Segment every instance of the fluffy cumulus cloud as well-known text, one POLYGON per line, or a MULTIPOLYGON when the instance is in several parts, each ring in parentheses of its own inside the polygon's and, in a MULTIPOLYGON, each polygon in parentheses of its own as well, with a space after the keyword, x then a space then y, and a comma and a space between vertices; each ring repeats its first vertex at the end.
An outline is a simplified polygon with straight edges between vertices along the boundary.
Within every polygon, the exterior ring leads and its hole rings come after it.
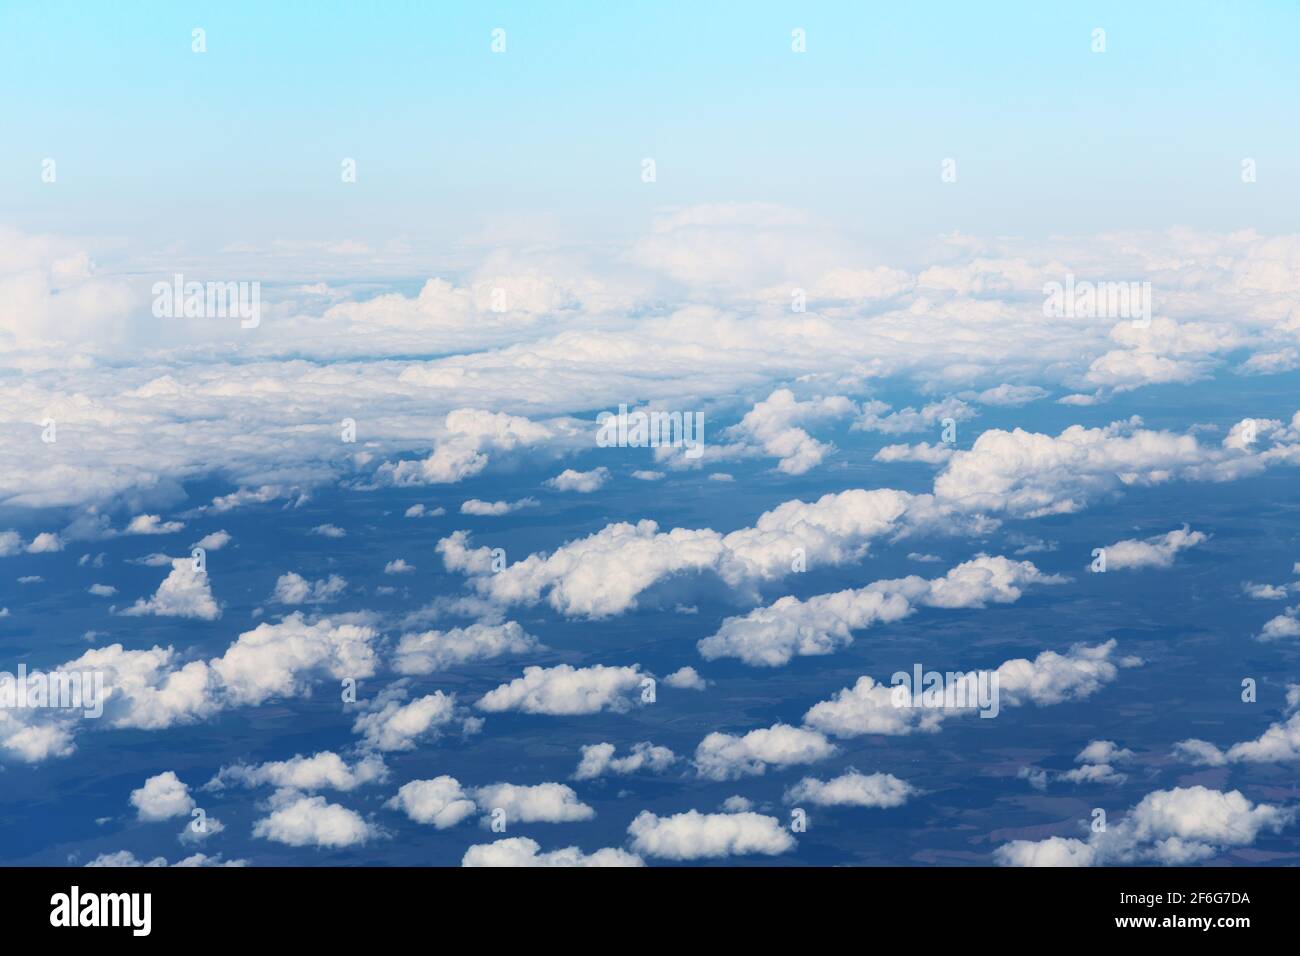
POLYGON ((97 672, 104 678, 103 718, 84 721, 82 711, 62 709, 0 709, 0 748, 21 761, 36 762, 73 753, 76 734, 89 730, 128 728, 158 730, 205 720, 229 708, 256 706, 269 700, 305 696, 322 679, 364 678, 375 675, 377 633, 372 627, 325 618, 309 623, 297 612, 276 623, 264 623, 240 635, 219 658, 185 660, 173 647, 127 650, 120 643, 94 649, 49 671, 52 675, 97 672))
POLYGON ((1201 532, 1191 530, 1186 526, 1163 534, 1140 540, 1126 539, 1105 546, 1106 570, 1119 570, 1150 567, 1165 568, 1172 566, 1175 556, 1181 551, 1197 546, 1207 540, 1207 536, 1201 532))
POLYGON ((807 776, 784 792, 784 802, 829 807, 847 806, 852 807, 889 808, 904 805, 917 791, 912 785, 890 774, 876 773, 867 775, 853 770, 827 781, 807 776))
POLYGON ((1044 706, 1090 697, 1117 677, 1119 667, 1135 662, 1111 660, 1117 643, 1113 640, 1096 645, 1073 645, 1066 654, 1046 650, 1032 660, 1022 658, 1006 661, 994 670, 954 673, 957 683, 966 682, 964 692, 953 692, 954 707, 946 698, 932 706, 899 706, 897 692, 901 686, 884 685, 865 675, 852 686, 811 707, 804 716, 806 725, 831 736, 846 738, 869 734, 904 735, 916 732, 937 732, 946 718, 977 713, 978 686, 982 683, 992 689, 996 677, 996 704, 1000 707, 1034 704, 1044 706))
POLYGON ((464 733, 474 733, 479 729, 480 721, 465 714, 463 709, 457 706, 456 695, 439 691, 405 702, 407 693, 405 687, 395 687, 377 697, 368 711, 357 716, 353 726, 354 732, 360 735, 364 746, 379 751, 407 751, 415 749, 418 743, 435 741, 448 732, 457 728, 464 733))
POLYGON ((608 482, 610 475, 608 468, 601 466, 592 470, 584 472, 568 469, 546 482, 547 486, 562 492, 575 492, 585 494, 594 492, 603 487, 608 482))
POLYGON ((649 811, 642 811, 628 827, 632 849, 640 855, 675 860, 689 860, 748 855, 774 856, 793 850, 796 841, 777 818, 752 812, 703 814, 695 809, 662 818, 649 811))
POLYGON ((402 635, 393 656, 392 666, 399 674, 420 675, 441 671, 462 663, 492 659, 509 654, 522 654, 541 650, 541 645, 534 637, 526 633, 518 623, 512 621, 501 624, 476 623, 463 628, 453 628, 441 631, 433 630, 402 635))
POLYGON ((297 847, 313 847, 333 849, 359 845, 379 836, 380 831, 355 811, 338 804, 328 802, 323 796, 309 796, 288 790, 278 792, 272 799, 269 815, 255 821, 252 832, 253 836, 297 847))
POLYGON ((402 811, 412 820, 419 823, 431 825, 440 830, 455 826, 476 812, 476 805, 473 799, 463 790, 459 781, 452 777, 444 775, 429 780, 415 780, 402 785, 395 796, 384 805, 390 808, 402 811))
POLYGON ((616 667, 601 665, 579 668, 564 664, 548 668, 536 666, 526 667, 522 676, 498 687, 482 696, 474 706, 486 712, 517 711, 530 714, 563 715, 593 714, 603 711, 625 712, 632 707, 648 677, 637 665, 616 667))
POLYGON ((581 749, 581 759, 573 776, 575 780, 595 779, 607 775, 628 775, 641 773, 656 774, 664 772, 676 762, 677 756, 668 748, 643 741, 633 745, 626 756, 616 757, 615 745, 606 742, 590 745, 584 745, 581 749))
POLYGON ((585 821, 594 818, 595 812, 591 807, 581 802, 571 787, 558 783, 544 783, 530 786, 499 783, 474 789, 470 793, 481 811, 485 813, 485 824, 493 819, 493 815, 503 811, 507 823, 561 823, 585 821))
POLYGON ((928 580, 915 576, 902 579, 878 581, 865 587, 802 599, 790 596, 740 617, 726 618, 716 633, 699 641, 698 650, 706 660, 733 656, 750 665, 775 667, 788 663, 795 656, 826 655, 851 643, 853 632, 908 617, 919 607, 958 608, 982 608, 988 603, 1012 603, 1020 598, 1023 588, 1032 584, 1055 584, 1063 579, 1042 573, 1030 562, 983 555, 954 567, 944 577, 928 580))
POLYGON ((1294 811, 1265 803, 1254 804, 1238 790, 1225 792, 1198 786, 1150 792, 1120 822, 1112 822, 1104 832, 1093 832, 1086 841, 1077 838, 1053 837, 1037 841, 1016 840, 999 846, 994 853, 995 862, 1009 866, 1085 866, 1150 863, 1180 865, 1208 861, 1231 849, 1252 845, 1260 833, 1277 832, 1292 822, 1294 811))
POLYGON ((289 759, 253 765, 240 763, 221 767, 215 776, 205 785, 204 790, 220 791, 230 787, 257 787, 266 785, 310 792, 325 789, 330 789, 347 792, 363 785, 385 781, 389 772, 379 756, 369 755, 350 765, 339 755, 331 751, 322 751, 310 756, 296 755, 289 759))
POLYGON ((136 810, 138 819, 145 822, 161 821, 181 816, 187 816, 196 805, 187 787, 172 770, 148 778, 141 788, 132 791, 129 801, 136 810))
POLYGON ((834 450, 832 445, 815 440, 801 425, 843 418, 853 413, 856 407, 848 397, 835 396, 799 401, 790 389, 783 388, 775 391, 745 414, 739 423, 727 431, 727 437, 736 440, 741 448, 752 446, 762 454, 779 459, 777 470, 790 476, 803 474, 820 464, 834 450))
POLYGON ((1175 755, 1194 763, 1211 766, 1220 766, 1232 763, 1287 763, 1300 760, 1300 684, 1288 686, 1287 707, 1289 714, 1284 720, 1273 723, 1257 738, 1232 744, 1225 751, 1210 742, 1194 738, 1181 741, 1175 745, 1175 755))
POLYGON ((715 780, 729 780, 748 775, 762 775, 770 765, 778 768, 820 761, 833 755, 837 749, 818 731, 778 723, 769 728, 758 729, 740 736, 716 732, 708 734, 698 745, 693 759, 699 776, 715 780))
POLYGON ((760 516, 755 525, 723 535, 710 529, 675 529, 662 533, 654 521, 610 524, 595 534, 566 544, 549 554, 532 554, 493 574, 490 548, 471 548, 468 535, 460 531, 437 543, 447 568, 469 574, 472 586, 484 596, 503 605, 536 603, 548 591, 551 606, 569 616, 605 617, 635 608, 638 596, 657 582, 677 574, 714 572, 734 588, 781 578, 793 571, 793 554, 801 551, 808 563, 839 564, 862 556, 871 540, 894 530, 911 496, 898 490, 854 490, 822 496, 817 502, 789 501, 760 516))
POLYGON ((645 862, 639 857, 620 848, 603 848, 588 854, 575 846, 544 852, 536 841, 525 837, 509 837, 491 843, 471 846, 464 855, 461 865, 465 867, 643 867, 645 862))
POLYGON ((331 574, 327 578, 310 581, 295 572, 288 572, 278 578, 271 597, 272 602, 288 605, 317 604, 336 600, 346 588, 346 580, 339 575, 331 574))
POLYGON ((459 408, 447 413, 444 421, 443 436, 427 459, 420 461, 407 460, 384 465, 379 472, 396 484, 408 485, 456 483, 477 474, 487 467, 492 452, 506 452, 544 442, 554 436, 550 428, 522 417, 471 408, 459 408))
POLYGON ((212 593, 208 577, 205 571, 196 570, 194 560, 187 557, 172 560, 172 569, 151 598, 138 600, 120 613, 131 616, 149 615, 193 618, 212 621, 220 617, 221 610, 212 593))

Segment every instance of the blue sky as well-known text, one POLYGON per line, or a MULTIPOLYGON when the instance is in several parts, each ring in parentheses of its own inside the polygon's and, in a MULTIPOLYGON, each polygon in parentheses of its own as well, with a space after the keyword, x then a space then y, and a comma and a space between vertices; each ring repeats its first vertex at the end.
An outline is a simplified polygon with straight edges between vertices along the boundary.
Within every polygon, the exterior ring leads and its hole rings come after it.
POLYGON ((350 4, 133 4, 127 9, 6 3, 0 46, 6 87, 23 92, 6 106, 5 202, 23 223, 115 234, 127 223, 136 237, 216 247, 236 239, 421 235, 453 240, 512 218, 557 221, 581 236, 646 217, 656 204, 759 200, 788 204, 830 216, 879 245, 951 231, 1050 235, 1062 214, 1089 232, 1121 228, 1286 226, 1300 176, 1290 94, 1300 80, 1290 46, 1298 14, 1293 5, 1009 3, 985 9, 958 4, 558 4, 385 4, 360 16, 350 4), (64 185, 55 203, 33 173, 45 156, 60 159, 64 185), (1259 182, 1247 198, 1238 189, 1238 164, 1246 155, 1259 161, 1259 182), (938 195, 938 163, 958 159, 958 187, 938 195), (640 160, 654 156, 661 176, 653 191, 639 188, 640 160), (339 189, 341 158, 359 160, 357 189, 339 189), (808 54, 790 54, 790 30, 808 30, 808 54), (190 53, 190 30, 207 30, 208 53, 190 53), (506 29, 507 53, 490 55, 490 31, 506 29), (1091 30, 1106 29, 1106 53, 1091 53, 1091 30))
POLYGON ((1300 402, 1300 266, 1293 49, 1297 12, 1290 4, 906 4, 396 4, 6 5, 0 9, 0 78, 10 90, 0 140, 0 589, 0 671, 98 675, 108 688, 103 715, 0 706, 0 863, 54 865, 1293 865, 1298 857, 1295 769, 1300 756, 1300 402), (916 667, 1000 682, 998 716, 886 701, 891 674, 916 667), (603 446, 596 416, 620 407, 703 417, 704 449, 603 446), (251 322, 206 304, 191 316, 159 299, 180 281, 238 285, 257 305, 251 322), (1049 288, 1149 291, 1150 311, 1101 296, 1053 313, 1049 288))

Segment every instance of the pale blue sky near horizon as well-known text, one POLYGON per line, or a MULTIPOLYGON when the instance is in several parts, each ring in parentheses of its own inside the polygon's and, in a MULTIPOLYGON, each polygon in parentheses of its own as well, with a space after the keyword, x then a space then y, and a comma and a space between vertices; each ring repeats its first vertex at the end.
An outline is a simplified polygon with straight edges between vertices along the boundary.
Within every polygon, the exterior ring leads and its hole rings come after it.
POLYGON ((920 241, 948 231, 1039 236, 1171 227, 1284 231, 1300 206, 1300 134, 1294 121, 1300 66, 1294 55, 1300 8, 1290 3, 964 4, 594 3, 201 4, 88 5, 0 3, 0 80, 8 92, 0 132, 0 219, 27 231, 85 234, 143 249, 326 238, 380 242, 399 234, 449 242, 516 221, 545 220, 582 237, 625 234, 662 207, 710 202, 775 202, 827 219, 870 242, 920 241), (344 187, 339 166, 345 156, 358 162, 358 183, 344 187), (1239 167, 1245 156, 1258 162, 1258 183, 1243 185, 1239 167), (940 183, 940 162, 957 159, 958 183, 940 183), (790 52, 794 27, 807 29, 807 54, 790 52), (57 185, 40 182, 41 161, 58 162, 57 185), (191 29, 205 28, 208 52, 191 53, 191 29), (1094 26, 1106 29, 1106 53, 1089 51, 1094 26), (644 157, 657 160, 657 183, 639 179, 644 157), (489 50, 494 27, 506 29, 506 53, 489 50))

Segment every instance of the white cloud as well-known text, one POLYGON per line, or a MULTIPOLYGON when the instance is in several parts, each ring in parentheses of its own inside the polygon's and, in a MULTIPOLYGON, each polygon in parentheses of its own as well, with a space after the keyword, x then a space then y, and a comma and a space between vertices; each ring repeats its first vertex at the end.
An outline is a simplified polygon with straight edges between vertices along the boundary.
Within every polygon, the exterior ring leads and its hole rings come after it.
POLYGON ((595 817, 595 811, 578 799, 576 794, 569 786, 558 783, 545 783, 529 786, 498 783, 469 791, 484 816, 485 825, 492 820, 492 814, 499 810, 504 811, 507 823, 560 823, 585 821, 595 817))
POLYGON ((918 792, 912 785, 890 774, 878 773, 867 775, 852 770, 842 775, 827 781, 806 777, 785 791, 784 800, 788 803, 808 803, 822 807, 843 806, 888 808, 900 806, 918 792))
POLYGON ((338 526, 327 523, 316 526, 311 529, 311 534, 334 539, 342 538, 346 536, 346 531, 338 526))
POLYGON ((193 544, 190 548, 200 548, 210 551, 220 550, 222 548, 232 540, 232 536, 227 532, 223 530, 218 530, 203 537, 193 544))
POLYGON ((390 575, 394 575, 410 573, 417 569, 402 558, 398 558, 387 563, 384 568, 384 573, 390 575))
POLYGON ((266 785, 309 792, 325 789, 332 789, 346 792, 366 784, 383 782, 389 773, 382 759, 374 755, 363 756, 351 767, 339 755, 331 751, 322 751, 310 756, 296 755, 286 760, 267 762, 259 765, 237 764, 222 767, 203 789, 219 791, 231 786, 254 787, 266 785))
POLYGON ((117 593, 117 589, 113 586, 96 583, 87 588, 89 594, 102 597, 110 597, 117 593))
POLYGON ((655 774, 665 772, 678 758, 669 748, 654 745, 646 740, 633 745, 629 754, 620 758, 615 757, 616 748, 613 744, 605 743, 586 745, 581 748, 581 760, 572 778, 578 780, 594 779, 607 775, 628 775, 643 772, 655 774))
POLYGON ((27 546, 25 550, 31 554, 61 552, 64 547, 64 543, 58 534, 50 532, 38 533, 27 546))
POLYGON ((403 675, 419 675, 447 669, 457 664, 493 659, 508 654, 522 654, 541 650, 542 646, 535 637, 526 633, 518 622, 510 621, 498 625, 478 623, 465 627, 405 634, 399 640, 393 659, 393 669, 403 675))
POLYGON ((358 716, 353 725, 353 731, 361 736, 366 747, 382 751, 405 751, 415 749, 417 741, 437 739, 454 727, 459 726, 463 733, 473 733, 479 728, 476 719, 466 717, 456 705, 456 696, 438 691, 403 704, 404 689, 397 692, 383 695, 376 699, 371 710, 358 716))
POLYGON ((278 578, 271 596, 272 601, 287 605, 294 605, 324 603, 337 599, 346 588, 347 580, 336 574, 331 574, 328 578, 309 581, 295 572, 288 572, 278 578))
POLYGON ((513 502, 503 501, 488 502, 477 499, 470 499, 463 502, 460 508, 462 514, 481 516, 502 516, 525 508, 536 507, 539 503, 535 498, 526 497, 513 502))
POLYGON ((817 502, 789 501, 761 515, 755 525, 723 535, 710 529, 660 531, 655 521, 610 524, 594 535, 568 543, 548 555, 534 554, 492 574, 489 548, 470 549, 468 535, 463 530, 439 541, 438 548, 448 569, 470 573, 472 586, 484 596, 502 604, 535 603, 548 590, 551 605, 566 616, 604 617, 634 608, 639 594, 664 578, 680 573, 712 571, 733 587, 746 587, 758 581, 779 579, 792 572, 792 553, 802 547, 808 563, 839 564, 859 558, 873 539, 894 529, 912 497, 898 490, 853 490, 822 496, 817 502))
POLYGON ((310 846, 328 848, 338 848, 359 845, 377 837, 380 832, 356 812, 337 804, 329 803, 323 796, 307 796, 291 791, 279 791, 273 801, 271 814, 255 822, 252 830, 253 836, 297 847, 310 846))
POLYGON ((1294 811, 1269 804, 1253 804, 1238 791, 1223 792, 1200 786, 1150 792, 1118 823, 1112 822, 1104 832, 1093 832, 1086 841, 1057 837, 1039 841, 1014 840, 995 849, 994 860, 1004 866, 1087 866, 1113 864, 1155 863, 1181 865, 1209 860, 1228 849, 1251 845, 1262 831, 1276 832, 1293 820, 1294 811))
MULTIPOLYGON (((1043 706, 1089 697, 1118 676, 1118 666, 1110 660, 1116 645, 1113 640, 1097 645, 1074 644, 1065 655, 1046 650, 1031 661, 1023 658, 1006 661, 996 669, 1000 707, 1017 706, 1031 703, 1043 706)), ((945 718, 975 713, 974 706, 952 708, 895 706, 893 698, 894 687, 878 683, 869 676, 863 676, 850 688, 845 688, 829 699, 813 706, 804 716, 806 724, 829 735, 843 738, 870 734, 903 735, 915 732, 937 732, 945 718)), ((983 671, 965 671, 965 680, 974 681, 983 671)))
POLYGON ((147 779, 142 787, 131 792, 129 802, 137 811, 137 817, 140 821, 153 822, 189 815, 196 805, 186 786, 173 771, 166 771, 147 779))
POLYGON ((745 414, 738 424, 727 430, 727 436, 738 441, 742 447, 752 445, 763 454, 780 459, 777 466, 778 471, 791 475, 802 475, 820 464, 834 450, 832 445, 818 441, 798 425, 831 420, 851 415, 856 407, 847 397, 835 396, 799 401, 790 389, 782 388, 775 391, 745 414))
POLYGON ((716 633, 699 641, 698 650, 707 661, 731 656, 753 666, 782 666, 796 656, 829 654, 850 644, 853 632, 881 623, 890 623, 912 615, 917 607, 980 608, 989 603, 1011 603, 1019 599, 1023 588, 1031 584, 1056 584, 1063 579, 1043 574, 1030 562, 983 555, 952 568, 945 576, 928 581, 916 576, 875 582, 865 587, 800 600, 792 595, 742 616, 726 618, 716 633))
POLYGON ((708 683, 693 667, 685 666, 666 676, 663 680, 664 685, 678 689, 703 690, 707 689, 708 683))
POLYGON ((575 846, 543 853, 535 840, 523 837, 513 837, 498 840, 490 844, 471 845, 462 858, 462 867, 634 867, 645 866, 640 857, 618 848, 603 848, 588 855, 575 846))
POLYGON ((1283 614, 1277 615, 1266 622, 1261 631, 1256 637, 1258 641, 1267 642, 1287 638, 1300 637, 1300 604, 1286 609, 1283 614))
POLYGON ((599 665, 581 668, 563 664, 548 668, 532 666, 524 668, 523 676, 501 685, 484 695, 476 704, 476 708, 489 712, 518 711, 531 714, 568 715, 591 714, 606 710, 624 712, 632 707, 632 699, 648 676, 635 665, 622 667, 599 665))
POLYGON ((770 765, 779 768, 820 761, 834 755, 836 748, 818 731, 777 723, 771 727, 752 731, 742 736, 714 732, 707 735, 697 747, 694 758, 696 768, 701 777, 716 780, 729 780, 748 775, 762 775, 770 765))
POLYGON ((172 569, 150 600, 138 599, 135 604, 120 613, 131 616, 151 615, 195 618, 209 621, 218 619, 221 615, 221 610, 212 594, 207 573, 195 570, 193 560, 187 557, 172 559, 172 569))
POLYGON ((184 529, 185 523, 178 521, 162 522, 159 515, 147 514, 142 514, 133 517, 122 533, 126 535, 159 535, 176 533, 184 529))
POLYGON ((1178 742, 1174 749, 1175 755, 1193 763, 1211 766, 1220 766, 1232 763, 1280 763, 1300 760, 1300 685, 1288 685, 1288 710, 1292 712, 1287 719, 1272 723, 1258 738, 1233 744, 1225 752, 1205 740, 1191 739, 1178 742))
POLYGON ((1186 525, 1181 529, 1176 529, 1165 534, 1147 538, 1143 540, 1127 539, 1105 546, 1106 571, 1148 567, 1165 568, 1171 567, 1177 553, 1200 544, 1207 540, 1207 536, 1201 532, 1191 531, 1186 525))
POLYGON ((610 477, 610 472, 606 467, 602 466, 584 473, 571 469, 567 469, 544 483, 549 487, 562 492, 591 493, 600 489, 607 483, 610 477))
POLYGON ((693 810, 661 818, 650 811, 642 811, 627 828, 632 840, 632 849, 641 855, 677 860, 686 860, 756 854, 772 856, 789 851, 795 846, 795 841, 776 818, 751 812, 705 814, 693 810))
MULTIPOLYGON (((438 443, 429 457, 422 461, 404 461, 384 465, 380 471, 398 485, 454 483, 481 472, 489 463, 489 452, 507 451, 538 444, 554 436, 550 428, 521 417, 470 408, 460 408, 449 412, 444 421, 445 437, 438 443)), ((420 377, 414 377, 414 385, 420 382, 420 377)))
POLYGON ((414 780, 403 785, 395 796, 384 805, 392 809, 399 809, 415 822, 432 825, 440 830, 455 826, 475 812, 476 806, 455 778, 446 775, 427 780, 414 780))

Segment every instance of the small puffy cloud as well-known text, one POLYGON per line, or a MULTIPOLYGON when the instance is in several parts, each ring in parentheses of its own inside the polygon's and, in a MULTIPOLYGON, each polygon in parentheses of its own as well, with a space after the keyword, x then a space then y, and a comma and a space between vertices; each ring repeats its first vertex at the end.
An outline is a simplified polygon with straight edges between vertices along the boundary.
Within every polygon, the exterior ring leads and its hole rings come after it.
POLYGON ((588 855, 575 846, 542 853, 539 844, 530 838, 512 837, 485 844, 470 846, 462 860, 462 867, 644 867, 644 861, 639 857, 619 848, 603 848, 588 855))
POLYGON ((563 664, 549 668, 535 666, 525 667, 523 676, 486 693, 476 704, 476 708, 489 712, 518 711, 531 714, 568 715, 591 714, 606 710, 622 712, 631 709, 633 696, 648 677, 637 665, 621 666, 596 665, 582 669, 563 664))
POLYGON ((768 398, 754 405, 738 424, 727 430, 727 436, 738 441, 742 449, 751 445, 763 454, 780 459, 776 470, 789 475, 803 474, 820 464, 834 450, 832 445, 818 441, 799 425, 845 417, 855 412, 855 405, 847 397, 833 396, 799 402, 790 389, 782 388, 771 393, 768 398))
POLYGON ((271 814, 253 823, 253 836, 297 847, 310 846, 326 848, 339 848, 363 844, 379 835, 379 831, 356 812, 337 804, 329 803, 323 796, 307 796, 291 791, 280 791, 273 800, 271 814))
POLYGON ((1120 822, 1111 824, 1104 832, 1092 832, 1087 841, 1058 837, 1037 841, 1016 840, 996 848, 994 858, 998 864, 1012 866, 1083 866, 1146 863, 1181 865, 1212 859, 1227 849, 1251 845, 1262 831, 1277 832, 1293 821, 1295 811, 1270 804, 1254 804, 1238 791, 1225 792, 1198 786, 1150 792, 1120 822))
POLYGON ((940 465, 946 463, 954 453, 954 446, 947 444, 922 442, 914 445, 900 444, 887 445, 878 450, 873 459, 884 463, 903 462, 915 462, 933 465, 940 465))
POLYGON ((445 515, 445 509, 441 507, 428 508, 422 503, 418 503, 407 508, 404 514, 406 518, 435 517, 445 515))
POLYGON ((878 581, 864 587, 801 599, 789 595, 743 616, 726 618, 716 633, 698 642, 698 650, 707 661, 731 656, 753 666, 781 667, 796 656, 825 655, 851 644, 853 633, 880 624, 888 624, 912 615, 918 607, 957 608, 981 608, 990 603, 1007 604, 1018 600, 1027 586, 1061 583, 1061 578, 1043 574, 1030 561, 1013 561, 1001 556, 982 555, 954 567, 941 577, 929 580, 914 576, 901 579, 878 581))
POLYGON ((591 493, 600 489, 608 482, 610 475, 608 468, 601 466, 590 471, 582 472, 571 469, 567 469, 545 482, 547 486, 562 492, 591 493))
POLYGON ((454 826, 473 814, 476 810, 476 804, 465 792, 455 778, 446 775, 427 780, 414 780, 403 785, 395 796, 384 805, 389 808, 403 811, 412 821, 431 825, 440 830, 454 826))
POLYGON ((507 823, 558 823, 583 821, 595 818, 595 811, 579 800, 575 792, 568 785, 557 783, 545 783, 529 786, 499 783, 474 789, 470 792, 480 811, 487 815, 484 820, 486 826, 495 811, 504 810, 507 823))
POLYGON ((343 758, 331 751, 322 751, 310 756, 297 755, 286 760, 269 762, 258 765, 237 764, 222 767, 203 789, 217 791, 235 786, 254 787, 266 785, 310 792, 325 789, 332 789, 347 792, 365 784, 383 782, 389 773, 381 758, 374 755, 364 756, 350 767, 343 758))
POLYGON ((890 774, 878 773, 867 775, 852 770, 827 781, 806 777, 785 791, 784 800, 788 803, 808 803, 822 807, 843 806, 889 808, 902 805, 918 791, 910 784, 890 774))
POLYGON ((832 736, 846 738, 869 734, 904 735, 916 732, 938 732, 944 719, 975 713, 976 686, 982 681, 992 688, 994 674, 998 680, 996 701, 999 707, 1019 706, 1031 703, 1041 706, 1088 698, 1117 677, 1119 667, 1132 663, 1126 660, 1116 663, 1111 660, 1117 642, 1112 640, 1096 645, 1075 644, 1064 654, 1046 650, 1031 661, 1023 658, 1006 661, 993 672, 970 671, 960 675, 957 682, 965 682, 967 706, 895 706, 896 687, 877 683, 871 676, 861 676, 854 685, 811 707, 804 716, 805 724, 832 736))
POLYGON ((503 501, 488 502, 477 499, 469 499, 462 503, 460 510, 462 514, 477 516, 502 516, 525 508, 538 506, 539 502, 535 498, 527 497, 513 502, 503 501))
POLYGON ((1242 587, 1244 593, 1252 599, 1263 600, 1278 600, 1285 599, 1289 593, 1288 587, 1284 585, 1279 586, 1266 584, 1256 584, 1252 582, 1243 582, 1242 587))
POLYGON ((316 526, 311 529, 311 534, 324 537, 338 539, 346 536, 346 531, 338 526, 327 523, 316 526))
POLYGON ((288 605, 316 604, 332 601, 339 597, 346 588, 347 580, 336 574, 331 574, 328 578, 309 581, 295 572, 288 572, 278 578, 271 596, 273 602, 288 605))
POLYGON ((195 570, 193 560, 187 557, 173 559, 171 571, 150 599, 138 599, 135 604, 120 613, 130 616, 155 615, 215 620, 221 616, 221 610, 212 594, 207 573, 195 570))
MULTIPOLYGON (((413 485, 454 483, 477 474, 487 467, 492 452, 500 451, 507 452, 541 443, 553 437, 552 429, 521 417, 470 408, 460 408, 447 413, 444 423, 445 436, 440 440, 428 458, 422 461, 404 461, 382 465, 379 473, 398 485, 413 485)), ((420 384, 421 371, 412 369, 412 374, 403 374, 403 381, 420 384)))
POLYGON ((676 689, 705 690, 709 683, 691 666, 685 666, 668 675, 663 680, 663 684, 676 689))
POLYGON ((128 524, 122 533, 126 535, 156 535, 176 533, 184 529, 185 523, 177 521, 162 522, 159 515, 142 514, 134 517, 128 524))
POLYGON ((705 814, 692 810, 666 817, 660 817, 649 811, 642 811, 628 827, 633 850, 642 855, 675 860, 687 860, 757 854, 772 856, 789 851, 795 846, 795 841, 777 818, 750 812, 705 814))
POLYGON ((1170 532, 1141 540, 1127 539, 1105 546, 1106 566, 1107 571, 1149 567, 1162 568, 1171 567, 1177 553, 1200 544, 1208 539, 1202 532, 1190 531, 1186 525, 1181 529, 1176 529, 1170 532))
POLYGON ((113 586, 95 583, 87 589, 90 594, 101 597, 110 597, 117 593, 117 589, 113 586))
POLYGON ((869 402, 863 407, 861 416, 852 426, 854 430, 871 431, 889 434, 903 434, 921 432, 931 429, 945 420, 964 421, 974 417, 975 413, 966 403, 955 397, 929 404, 919 409, 909 407, 896 411, 890 411, 891 406, 886 403, 877 401, 869 402))
POLYGON ((221 549, 232 540, 232 536, 227 532, 223 530, 218 530, 203 537, 190 546, 193 548, 201 548, 208 551, 213 551, 221 549))
POLYGON ((665 472, 650 470, 636 470, 632 472, 632 477, 637 480, 646 481, 655 481, 662 480, 665 476, 665 472))
POLYGON ((465 627, 406 634, 400 638, 393 659, 393 670, 404 675, 423 675, 446 669, 458 664, 492 659, 508 654, 519 654, 537 651, 542 647, 536 638, 526 633, 520 624, 510 621, 498 625, 478 623, 465 627))
POLYGON ((402 558, 398 558, 387 563, 384 569, 384 573, 390 575, 394 575, 410 573, 416 570, 415 566, 411 565, 402 558))
POLYGON ((1050 392, 1038 386, 1019 386, 1008 384, 1004 384, 988 389, 974 396, 974 400, 980 404, 998 406, 1013 407, 1022 405, 1045 398, 1050 392))
POLYGON ((1287 709, 1292 712, 1286 720, 1272 723, 1258 738, 1233 744, 1225 751, 1205 740, 1189 739, 1177 743, 1174 749, 1175 755, 1196 764, 1211 766, 1221 766, 1231 763, 1282 763, 1300 760, 1300 685, 1288 685, 1287 696, 1287 709))
POLYGON ((596 533, 564 545, 549 555, 533 554, 493 574, 490 548, 470 548, 468 535, 461 530, 437 543, 447 569, 469 573, 472 586, 484 597, 500 604, 535 603, 548 591, 551 605, 566 616, 606 617, 634 608, 642 591, 673 575, 711 571, 733 588, 748 589, 758 582, 776 580, 792 573, 791 554, 802 548, 808 564, 835 565, 862 557, 872 539, 895 530, 913 496, 893 489, 853 490, 821 496, 816 502, 788 501, 759 516, 755 525, 723 535, 711 529, 675 529, 662 533, 654 521, 612 523, 596 533))
POLYGON ((167 771, 146 780, 143 786, 130 794, 129 802, 137 811, 137 819, 146 822, 154 822, 188 815, 196 805, 187 787, 173 771, 167 771))
POLYGON ((1300 637, 1300 604, 1286 609, 1283 614, 1277 615, 1266 622, 1256 639, 1263 642, 1300 637))
POLYGON ((365 747, 381 751, 405 751, 414 749, 418 740, 435 740, 454 727, 459 726, 463 732, 474 732, 478 727, 474 718, 465 718, 457 706, 455 695, 438 691, 403 704, 397 695, 382 696, 375 701, 373 710, 362 714, 354 722, 353 731, 361 736, 365 747))
POLYGON ((147 867, 245 867, 248 861, 241 859, 223 861, 221 854, 210 856, 202 853, 196 853, 170 865, 165 858, 160 856, 149 860, 141 860, 129 851, 124 850, 97 855, 86 867, 136 868, 147 867))
POLYGON ((595 779, 607 775, 628 775, 638 773, 661 773, 670 767, 678 758, 669 748, 654 745, 646 740, 633 745, 628 755, 620 758, 615 757, 616 748, 613 744, 605 743, 583 746, 581 750, 581 759, 573 776, 575 780, 595 779))
POLYGON ((742 736, 714 732, 707 735, 697 747, 694 762, 700 777, 716 780, 729 780, 748 775, 762 775, 769 765, 781 768, 820 761, 833 755, 837 750, 821 732, 779 723, 769 728, 754 730, 742 736))
POLYGON ((50 532, 38 533, 25 549, 30 554, 61 552, 64 547, 64 543, 58 534, 50 532))

